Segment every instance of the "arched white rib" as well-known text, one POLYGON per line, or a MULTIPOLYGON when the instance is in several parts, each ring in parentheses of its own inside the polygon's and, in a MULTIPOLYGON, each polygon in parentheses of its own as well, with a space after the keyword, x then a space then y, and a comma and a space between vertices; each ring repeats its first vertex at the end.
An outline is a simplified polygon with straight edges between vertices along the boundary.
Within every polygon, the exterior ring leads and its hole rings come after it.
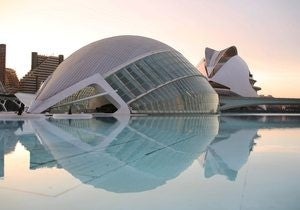
POLYGON ((107 98, 114 106, 118 108, 118 110, 114 113, 117 114, 130 114, 129 108, 125 102, 104 79, 99 73, 96 74, 91 76, 65 89, 51 97, 47 99, 42 101, 36 100, 29 108, 28 112, 33 113, 40 113, 61 101, 67 97, 88 86, 92 85, 96 85, 96 86, 100 93, 108 92, 107 98))

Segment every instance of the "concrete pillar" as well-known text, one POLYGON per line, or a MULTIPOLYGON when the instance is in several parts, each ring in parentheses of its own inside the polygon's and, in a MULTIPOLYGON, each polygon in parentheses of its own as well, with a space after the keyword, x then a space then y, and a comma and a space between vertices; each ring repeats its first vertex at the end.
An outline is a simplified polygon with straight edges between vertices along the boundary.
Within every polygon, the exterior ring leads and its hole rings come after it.
POLYGON ((38 56, 37 52, 32 52, 32 59, 31 66, 31 70, 37 67, 38 65, 38 56))

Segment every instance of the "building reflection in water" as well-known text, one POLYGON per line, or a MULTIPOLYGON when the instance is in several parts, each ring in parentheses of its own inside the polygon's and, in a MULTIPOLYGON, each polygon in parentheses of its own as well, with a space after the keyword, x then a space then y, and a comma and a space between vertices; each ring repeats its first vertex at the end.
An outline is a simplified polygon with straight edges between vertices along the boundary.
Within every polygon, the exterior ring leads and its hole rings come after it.
POLYGON ((246 163, 251 150, 257 137, 257 132, 259 128, 299 127, 299 121, 286 118, 284 123, 278 118, 258 118, 220 117, 213 115, 209 116, 171 117, 142 117, 118 119, 112 118, 98 118, 90 120, 30 120, 25 122, 15 121, 2 121, 0 125, 1 132, 0 141, 0 176, 4 178, 4 155, 13 151, 18 140, 30 153, 30 170, 46 167, 54 167, 63 168, 75 177, 84 183, 113 192, 138 192, 153 189, 176 177, 193 163, 201 154, 205 153, 203 166, 205 170, 205 177, 209 178, 216 174, 224 175, 230 180, 235 180, 239 169, 246 163))
POLYGON ((15 132, 23 146, 30 152, 30 168, 34 169, 46 167, 62 167, 75 177, 81 180, 85 183, 114 192, 138 192, 153 189, 176 177, 188 167, 202 154, 210 143, 218 133, 218 117, 213 115, 212 116, 188 117, 140 117, 128 119, 100 118, 89 120, 30 120, 25 123, 23 130, 19 129, 15 132))
POLYGON ((0 121, 0 178, 4 177, 4 157, 5 155, 10 153, 13 152, 18 141, 18 139, 14 132, 18 129, 20 128, 21 129, 24 122, 22 121, 0 121))
POLYGON ((299 118, 294 116, 272 116, 268 117, 264 116, 236 116, 232 117, 220 117, 220 124, 218 134, 208 147, 205 156, 203 166, 205 170, 205 177, 209 178, 217 174, 226 176, 228 180, 235 181, 238 172, 247 161, 250 154, 255 144, 255 140, 260 137, 257 133, 259 129, 284 128, 289 128, 300 127, 299 118))
POLYGON ((249 155, 254 145, 254 140, 258 138, 257 132, 259 128, 257 127, 249 127, 249 120, 239 120, 235 123, 236 120, 231 118, 222 118, 220 122, 220 128, 218 134, 208 147, 205 156, 204 169, 205 167, 205 177, 209 178, 217 174, 226 176, 230 180, 235 180, 238 172, 241 167, 247 162, 249 155))

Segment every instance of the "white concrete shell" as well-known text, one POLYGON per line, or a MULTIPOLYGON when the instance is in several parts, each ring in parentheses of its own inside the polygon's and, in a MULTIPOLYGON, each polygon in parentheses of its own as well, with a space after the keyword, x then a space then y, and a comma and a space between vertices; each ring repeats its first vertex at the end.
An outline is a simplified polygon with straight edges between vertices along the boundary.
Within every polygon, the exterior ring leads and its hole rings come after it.
POLYGON ((211 80, 215 82, 219 83, 228 87, 230 87, 230 90, 238 94, 239 95, 246 97, 256 97, 258 96, 256 92, 252 87, 249 81, 249 70, 247 64, 237 55, 233 57, 223 65, 219 71, 215 74, 211 80))
POLYGON ((120 98, 103 78, 129 64, 146 56, 160 52, 174 50, 174 49, 162 43, 152 39, 136 36, 119 36, 105 39, 94 42, 78 50, 58 66, 53 75, 47 79, 43 86, 38 92, 36 99, 30 107, 28 111, 34 113, 39 113, 41 112, 83 88, 93 84, 96 84, 101 91, 110 92, 113 104, 118 108, 118 112, 128 114, 129 112, 127 104, 120 98))
POLYGON ((243 59, 239 56, 238 56, 236 47, 234 46, 221 51, 216 51, 210 48, 206 48, 205 53, 205 59, 201 60, 197 67, 200 72, 207 77, 209 81, 215 82, 230 88, 230 92, 231 91, 241 96, 248 97, 258 97, 258 96, 253 86, 250 82, 251 77, 250 71, 247 65, 243 59))
MULTIPOLYGON (((164 43, 148 38, 137 36, 117 36, 94 42, 78 50, 61 63, 52 75, 47 79, 39 90, 35 99, 29 108, 27 112, 36 113, 40 113, 62 101, 64 99, 89 86, 93 86, 98 94, 105 95, 105 99, 117 108, 116 114, 142 113, 135 110, 138 109, 148 113, 155 112, 163 112, 159 106, 164 106, 163 108, 168 109, 172 99, 173 109, 167 110, 168 113, 179 112, 191 112, 216 113, 218 104, 218 96, 208 83, 206 79, 178 52, 164 43), (160 101, 169 100, 168 106, 166 104, 161 105, 159 101, 154 100, 159 98, 160 101), (196 94, 192 96, 188 91, 196 94), (184 98, 186 95, 192 99, 184 98), (115 84, 121 84, 117 88, 115 84), (144 79, 142 82, 137 79, 144 79), (177 95, 179 101, 176 101, 177 95)), ((106 105, 101 103, 99 106, 106 105)))

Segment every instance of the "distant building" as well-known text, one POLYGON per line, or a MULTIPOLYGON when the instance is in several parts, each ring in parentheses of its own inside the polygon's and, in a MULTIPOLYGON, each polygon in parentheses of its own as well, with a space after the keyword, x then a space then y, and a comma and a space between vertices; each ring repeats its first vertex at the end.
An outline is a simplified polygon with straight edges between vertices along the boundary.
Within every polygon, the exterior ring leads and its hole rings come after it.
POLYGON ((4 44, 0 44, 0 83, 2 83, 2 85, 5 85, 5 76, 6 60, 6 45, 4 44))
POLYGON ((259 97, 257 93, 261 88, 254 86, 256 82, 253 78, 253 76, 244 60, 239 56, 235 45, 228 48, 220 51, 214 50, 210 48, 205 48, 205 58, 199 63, 198 68, 199 71, 208 78, 209 82, 220 96, 232 96, 255 97, 259 97))
MULTIPOLYGON (((200 72, 207 77, 208 81, 218 94, 220 99, 220 110, 225 110, 224 105, 228 106, 228 104, 237 103, 233 101, 228 102, 229 98, 237 98, 239 97, 244 98, 251 97, 255 98, 260 96, 257 93, 261 88, 253 85, 257 82, 253 78, 253 77, 246 63, 238 54, 236 46, 232 46, 223 50, 219 51, 209 48, 205 48, 205 58, 201 60, 197 67, 200 72)), ((236 111, 247 110, 253 110, 266 109, 266 107, 262 105, 260 106, 242 105, 237 108, 230 108, 231 110, 236 109, 236 111)))
POLYGON ((55 56, 50 56, 38 55, 37 52, 32 52, 32 56, 31 69, 20 81, 20 85, 19 92, 30 93, 34 94, 35 93, 36 93, 42 83, 47 79, 49 75, 51 75, 58 66, 64 59, 63 55, 55 56))
POLYGON ((15 70, 8 68, 6 68, 6 70, 5 75, 6 73, 5 80, 5 88, 7 93, 9 94, 13 94, 17 92, 18 92, 19 88, 19 80, 16 74, 15 70))
POLYGON ((4 44, 0 44, 0 94, 12 94, 18 91, 19 85, 19 81, 17 77, 16 73, 13 69, 7 68, 6 67, 6 45, 4 44))

